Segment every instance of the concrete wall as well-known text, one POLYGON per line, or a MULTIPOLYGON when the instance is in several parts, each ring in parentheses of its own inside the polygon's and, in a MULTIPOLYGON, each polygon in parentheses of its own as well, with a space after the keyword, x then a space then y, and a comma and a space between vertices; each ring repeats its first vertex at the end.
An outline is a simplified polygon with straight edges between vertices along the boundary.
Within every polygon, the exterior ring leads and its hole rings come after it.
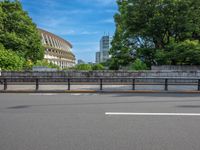
POLYGON ((150 77, 163 78, 167 77, 169 78, 174 77, 174 78, 178 77, 189 78, 200 78, 200 70, 196 71, 160 71, 152 70, 150 71, 142 71, 138 72, 132 71, 67 71, 49 72, 2 72, 2 76, 5 77, 99 77, 97 78, 104 77, 134 77, 143 77, 152 78, 150 77))
POLYGON ((200 70, 200 66, 192 66, 178 65, 164 65, 160 66, 153 66, 152 65, 151 70, 172 70, 177 71, 177 70, 181 71, 185 71, 185 70, 189 71, 193 71, 200 70))

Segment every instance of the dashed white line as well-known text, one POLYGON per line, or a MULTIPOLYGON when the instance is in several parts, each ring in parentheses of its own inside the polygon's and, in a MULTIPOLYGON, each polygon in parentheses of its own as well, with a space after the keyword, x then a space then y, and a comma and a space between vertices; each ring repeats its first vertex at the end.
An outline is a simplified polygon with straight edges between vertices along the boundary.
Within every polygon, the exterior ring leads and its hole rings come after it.
POLYGON ((132 113, 118 112, 106 112, 105 115, 110 116, 200 116, 200 113, 132 113))

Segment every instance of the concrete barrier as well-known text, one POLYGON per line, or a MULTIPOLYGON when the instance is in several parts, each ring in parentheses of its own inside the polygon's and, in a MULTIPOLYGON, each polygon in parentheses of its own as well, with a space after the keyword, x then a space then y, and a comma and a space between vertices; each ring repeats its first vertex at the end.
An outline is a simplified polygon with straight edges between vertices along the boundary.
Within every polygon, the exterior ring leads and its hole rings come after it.
POLYGON ((2 72, 2 77, 30 77, 53 77, 75 77, 80 78, 78 77, 90 78, 95 77, 93 78, 99 77, 99 78, 103 77, 107 77, 111 78, 111 77, 115 78, 120 77, 127 77, 132 78, 130 77, 136 78, 140 77, 145 78, 187 78, 200 78, 200 70, 192 71, 188 71, 168 70, 162 71, 160 70, 151 70, 147 71, 103 71, 65 71, 39 72, 28 71, 22 72, 2 72))

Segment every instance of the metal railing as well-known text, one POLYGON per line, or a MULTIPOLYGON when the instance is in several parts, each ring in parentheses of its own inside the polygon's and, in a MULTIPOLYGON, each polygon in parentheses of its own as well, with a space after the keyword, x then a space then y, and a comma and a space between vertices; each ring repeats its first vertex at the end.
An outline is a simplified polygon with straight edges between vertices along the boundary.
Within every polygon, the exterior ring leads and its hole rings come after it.
POLYGON ((139 78, 123 77, 118 78, 116 77, 110 78, 104 77, 106 78, 100 77, 84 78, 78 77, 80 78, 66 77, 16 77, 0 77, 0 82, 3 86, 3 90, 5 91, 7 90, 9 85, 28 84, 35 85, 35 89, 37 92, 40 88, 40 85, 52 85, 52 83, 56 85, 67 85, 67 90, 71 91, 71 86, 74 85, 99 85, 99 91, 103 91, 104 84, 105 85, 131 85, 132 87, 133 88, 129 90, 137 90, 136 87, 138 85, 144 85, 142 86, 151 85, 153 86, 158 85, 163 85, 164 89, 163 90, 168 92, 170 84, 171 85, 175 85, 180 86, 182 85, 187 86, 196 86, 198 91, 200 91, 200 79, 196 78, 139 78))

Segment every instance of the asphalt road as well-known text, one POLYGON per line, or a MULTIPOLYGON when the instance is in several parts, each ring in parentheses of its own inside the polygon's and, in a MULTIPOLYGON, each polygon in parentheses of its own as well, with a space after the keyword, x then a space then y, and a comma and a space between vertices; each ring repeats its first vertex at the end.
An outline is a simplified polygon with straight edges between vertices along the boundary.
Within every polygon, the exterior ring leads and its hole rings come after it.
POLYGON ((150 94, 108 94, 103 95, 93 94, 0 94, 0 150, 200 150, 200 95, 150 94), (120 113, 131 113, 128 115, 120 115, 120 113), (109 112, 117 115, 106 114, 109 112), (138 115, 135 113, 143 113, 138 115), (187 115, 188 114, 195 114, 193 115, 187 115), (158 114, 164 114, 162 116, 158 114))

